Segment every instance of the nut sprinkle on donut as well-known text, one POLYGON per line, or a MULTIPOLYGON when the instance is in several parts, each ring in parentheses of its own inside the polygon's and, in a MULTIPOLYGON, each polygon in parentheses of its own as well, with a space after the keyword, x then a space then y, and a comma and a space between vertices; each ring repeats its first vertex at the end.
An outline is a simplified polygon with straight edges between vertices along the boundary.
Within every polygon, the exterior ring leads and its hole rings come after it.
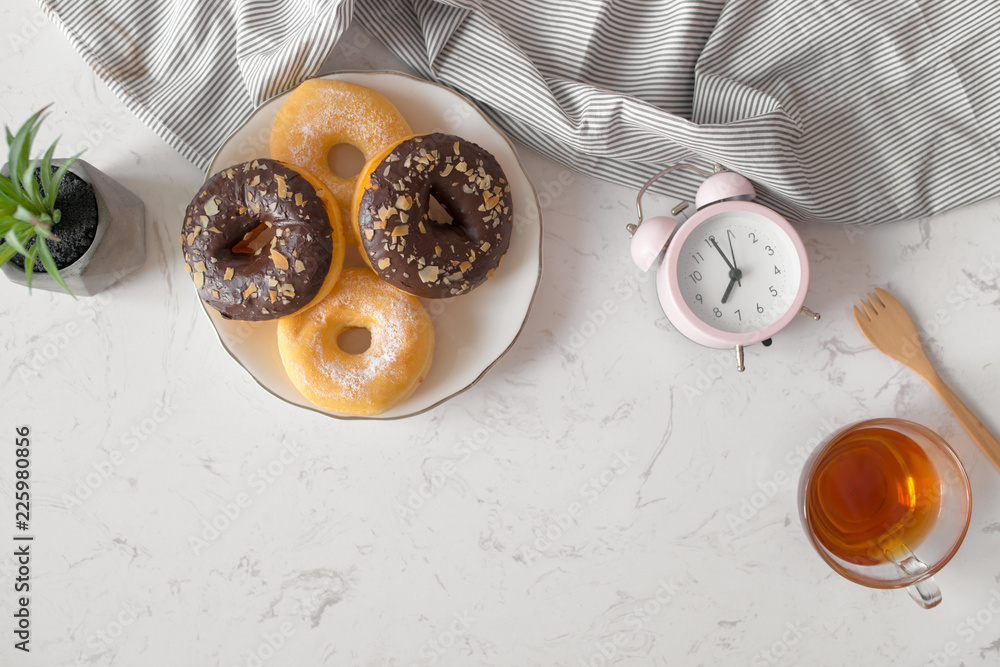
POLYGON ((344 245, 337 205, 311 176, 277 161, 262 158, 227 168, 209 178, 187 208, 181 239, 186 267, 202 299, 228 319, 256 321, 271 320, 297 312, 330 291, 343 265, 344 245))
POLYGON ((512 200, 509 182, 496 158, 478 145, 453 135, 435 133, 410 137, 386 149, 366 165, 367 177, 359 180, 352 209, 356 229, 370 265, 382 279, 407 292, 421 297, 442 298, 467 293, 491 277, 509 246, 512 227, 512 200), (433 196, 452 219, 448 224, 437 221, 430 215, 430 203, 433 196))

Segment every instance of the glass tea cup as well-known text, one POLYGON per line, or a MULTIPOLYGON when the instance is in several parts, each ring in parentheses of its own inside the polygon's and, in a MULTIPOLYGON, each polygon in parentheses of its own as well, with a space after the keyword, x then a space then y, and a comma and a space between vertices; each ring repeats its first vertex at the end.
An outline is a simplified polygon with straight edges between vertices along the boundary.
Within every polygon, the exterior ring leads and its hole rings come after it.
POLYGON ((838 431, 821 443, 806 462, 800 480, 798 497, 799 513, 803 528, 818 553, 837 573, 858 584, 879 589, 906 588, 918 605, 928 609, 940 603, 942 594, 932 578, 956 553, 967 532, 971 513, 971 490, 966 471, 954 451, 940 436, 923 426, 907 420, 884 418, 857 422, 838 431))

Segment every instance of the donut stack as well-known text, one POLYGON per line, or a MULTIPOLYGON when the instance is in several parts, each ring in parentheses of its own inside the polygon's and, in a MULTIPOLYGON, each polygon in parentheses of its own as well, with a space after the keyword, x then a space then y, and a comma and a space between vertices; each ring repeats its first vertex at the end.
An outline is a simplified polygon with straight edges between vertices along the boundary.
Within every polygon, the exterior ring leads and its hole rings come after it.
POLYGON ((341 81, 312 79, 296 88, 280 109, 271 133, 271 156, 232 166, 208 178, 187 208, 180 239, 186 267, 202 299, 228 320, 277 321, 279 354, 292 383, 311 403, 342 415, 378 416, 410 396, 427 376, 433 355, 434 332, 430 317, 418 298, 448 298, 468 293, 492 276, 507 250, 512 229, 512 203, 509 183, 494 155, 458 136, 440 133, 414 135, 401 113, 383 96, 368 88, 341 81), (356 178, 341 178, 329 167, 329 152, 341 143, 356 147, 367 162, 356 178), (367 329, 372 343, 357 355, 342 350, 339 336, 350 329, 367 329), (366 268, 344 268, 346 252, 355 244, 366 268))

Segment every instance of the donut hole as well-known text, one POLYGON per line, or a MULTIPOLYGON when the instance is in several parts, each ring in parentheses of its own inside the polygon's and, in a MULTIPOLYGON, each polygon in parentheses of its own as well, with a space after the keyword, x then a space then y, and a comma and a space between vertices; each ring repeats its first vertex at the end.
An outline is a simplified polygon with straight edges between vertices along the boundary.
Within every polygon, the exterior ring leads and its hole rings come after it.
POLYGON ((246 233, 231 249, 234 254, 253 254, 262 249, 270 245, 271 241, 276 236, 276 230, 271 226, 261 222, 257 227, 246 233))
POLYGON ((365 353, 371 346, 371 333, 369 329, 362 327, 350 327, 343 330, 339 335, 337 339, 337 345, 343 352, 353 355, 359 355, 365 353))
POLYGON ((337 176, 344 179, 351 179, 357 176, 365 165, 366 161, 364 154, 356 147, 350 144, 344 143, 340 143, 333 146, 328 153, 327 158, 328 165, 331 171, 337 176))
POLYGON ((454 218, 432 192, 429 196, 428 209, 428 217, 438 224, 445 225, 452 225, 454 218))

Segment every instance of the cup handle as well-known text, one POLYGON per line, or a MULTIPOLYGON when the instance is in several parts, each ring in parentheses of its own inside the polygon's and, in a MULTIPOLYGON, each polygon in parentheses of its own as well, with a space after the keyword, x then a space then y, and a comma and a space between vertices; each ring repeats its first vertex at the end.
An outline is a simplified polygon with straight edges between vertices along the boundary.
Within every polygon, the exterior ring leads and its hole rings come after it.
MULTIPOLYGON (((904 544, 898 542, 890 546, 886 546, 883 551, 886 557, 895 564, 904 572, 909 575, 918 575, 928 570, 927 565, 918 559, 904 544)), ((907 587, 907 591, 913 600, 924 609, 930 609, 940 604, 942 597, 940 589, 931 576, 907 587)))
POLYGON ((924 609, 930 609, 938 605, 941 601, 942 597, 940 589, 931 577, 916 583, 908 587, 907 590, 913 600, 924 609))

